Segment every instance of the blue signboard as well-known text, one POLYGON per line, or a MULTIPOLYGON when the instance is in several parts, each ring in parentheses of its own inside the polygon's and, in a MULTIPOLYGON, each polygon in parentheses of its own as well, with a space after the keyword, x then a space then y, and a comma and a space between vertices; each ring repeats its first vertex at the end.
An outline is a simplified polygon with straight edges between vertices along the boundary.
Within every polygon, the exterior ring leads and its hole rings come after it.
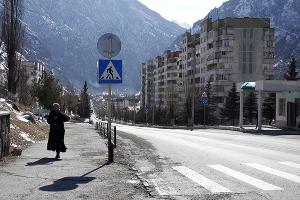
POLYGON ((122 60, 104 60, 100 59, 98 63, 99 76, 98 79, 99 84, 121 84, 122 82, 122 60))
POLYGON ((203 97, 202 99, 201 97, 201 104, 204 105, 208 105, 208 98, 207 97, 203 97))
POLYGON ((149 106, 147 104, 144 109, 145 113, 148 113, 149 111, 149 106))

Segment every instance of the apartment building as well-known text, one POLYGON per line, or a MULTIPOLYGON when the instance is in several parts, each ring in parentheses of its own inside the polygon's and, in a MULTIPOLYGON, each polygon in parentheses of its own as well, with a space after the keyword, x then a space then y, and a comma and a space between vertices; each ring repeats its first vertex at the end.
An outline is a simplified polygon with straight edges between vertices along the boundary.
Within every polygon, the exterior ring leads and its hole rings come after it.
POLYGON ((275 46, 274 29, 270 27, 270 19, 264 18, 227 18, 214 21, 207 19, 202 22, 199 34, 191 35, 186 32, 183 43, 184 44, 182 56, 186 74, 186 81, 187 93, 200 91, 205 84, 210 81, 216 96, 216 100, 219 104, 223 104, 228 92, 232 86, 233 82, 237 83, 245 81, 267 80, 274 79, 273 70, 275 46), (192 83, 195 77, 195 85, 192 83))
POLYGON ((155 95, 154 86, 154 71, 155 67, 154 62, 153 60, 149 60, 144 63, 142 63, 142 75, 141 79, 142 83, 141 96, 141 104, 142 108, 148 107, 148 108, 154 104, 154 93, 155 95))
POLYGON ((166 50, 163 55, 157 56, 154 60, 149 60, 142 64, 142 92, 141 99, 142 107, 150 108, 154 105, 157 109, 159 107, 167 110, 171 106, 173 108, 178 107, 179 97, 183 92, 183 85, 180 76, 182 76, 182 72, 179 68, 178 64, 181 51, 177 51, 173 52, 169 50, 166 50))
POLYGON ((23 61, 22 60, 21 65, 25 71, 28 76, 27 84, 30 85, 32 84, 33 80, 40 80, 42 77, 45 69, 43 65, 43 64, 40 63, 35 61, 23 61))
POLYGON ((179 59, 179 54, 182 52, 178 51, 174 52, 168 50, 164 52, 164 53, 156 62, 157 64, 154 73, 155 96, 155 104, 164 108, 167 108, 171 106, 174 108, 177 107, 177 104, 179 96, 178 94, 181 92, 180 81, 180 71, 177 63, 179 59))
POLYGON ((142 65, 142 99, 143 105, 159 105, 166 108, 171 105, 175 105, 177 111, 182 111, 187 98, 195 97, 196 99, 200 97, 207 83, 210 82, 214 93, 216 103, 221 107, 225 101, 227 95, 232 86, 232 83, 249 82, 254 82, 257 80, 270 80, 274 79, 273 70, 275 47, 275 38, 274 29, 270 27, 270 19, 266 18, 227 18, 214 21, 211 19, 206 19, 201 22, 200 30, 194 34, 187 32, 184 34, 182 52, 177 52, 167 51, 162 55, 142 65), (150 97, 154 97, 151 104, 150 97))

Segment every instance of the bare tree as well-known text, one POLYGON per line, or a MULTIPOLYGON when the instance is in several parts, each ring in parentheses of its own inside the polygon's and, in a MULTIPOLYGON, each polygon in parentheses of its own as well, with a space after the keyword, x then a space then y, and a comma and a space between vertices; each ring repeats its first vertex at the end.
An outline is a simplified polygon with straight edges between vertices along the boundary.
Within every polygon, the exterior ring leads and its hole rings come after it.
POLYGON ((21 22, 23 14, 23 0, 3 0, 2 26, 2 34, 1 39, 4 43, 5 49, 7 53, 7 57, 6 60, 8 69, 8 73, 7 77, 8 81, 8 90, 9 96, 14 96, 17 92, 17 86, 19 79, 19 65, 20 63, 18 59, 18 52, 20 53, 22 48, 24 35, 24 30, 22 26, 22 22, 21 22))

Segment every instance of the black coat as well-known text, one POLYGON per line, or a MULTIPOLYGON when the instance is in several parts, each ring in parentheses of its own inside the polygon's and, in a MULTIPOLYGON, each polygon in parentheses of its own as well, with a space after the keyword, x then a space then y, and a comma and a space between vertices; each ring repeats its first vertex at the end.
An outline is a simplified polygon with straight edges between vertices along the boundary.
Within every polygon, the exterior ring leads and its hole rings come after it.
POLYGON ((64 122, 66 122, 70 120, 70 118, 66 115, 60 112, 51 111, 48 116, 47 121, 50 126, 49 139, 48 138, 47 150, 58 151, 62 152, 66 152, 66 148, 67 149, 64 143, 64 134, 65 136, 64 122))

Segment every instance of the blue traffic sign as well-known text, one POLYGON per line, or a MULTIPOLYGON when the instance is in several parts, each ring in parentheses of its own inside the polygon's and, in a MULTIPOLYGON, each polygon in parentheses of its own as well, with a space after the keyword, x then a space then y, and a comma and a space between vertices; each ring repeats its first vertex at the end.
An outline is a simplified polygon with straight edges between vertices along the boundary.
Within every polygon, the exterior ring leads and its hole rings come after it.
POLYGON ((208 105, 208 98, 206 97, 202 97, 201 100, 201 104, 206 105, 208 105))
POLYGON ((122 60, 104 60, 100 59, 98 63, 98 67, 99 73, 98 80, 99 84, 121 84, 122 82, 122 60))

